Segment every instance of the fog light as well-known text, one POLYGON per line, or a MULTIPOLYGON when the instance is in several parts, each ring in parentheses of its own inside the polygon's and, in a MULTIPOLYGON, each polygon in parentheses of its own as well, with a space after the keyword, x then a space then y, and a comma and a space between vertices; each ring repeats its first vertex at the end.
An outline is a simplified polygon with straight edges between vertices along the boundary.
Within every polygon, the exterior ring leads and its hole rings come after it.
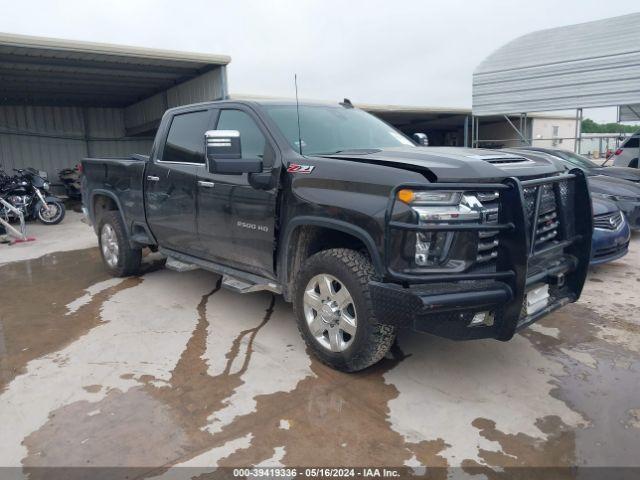
POLYGON ((493 312, 487 311, 479 312, 474 315, 471 321, 468 326, 470 327, 485 326, 492 326, 494 323, 494 316, 493 312))
POLYGON ((433 233, 420 233, 417 235, 415 256, 415 263, 419 266, 436 266, 441 264, 446 258, 453 236, 450 232, 435 232, 433 233))

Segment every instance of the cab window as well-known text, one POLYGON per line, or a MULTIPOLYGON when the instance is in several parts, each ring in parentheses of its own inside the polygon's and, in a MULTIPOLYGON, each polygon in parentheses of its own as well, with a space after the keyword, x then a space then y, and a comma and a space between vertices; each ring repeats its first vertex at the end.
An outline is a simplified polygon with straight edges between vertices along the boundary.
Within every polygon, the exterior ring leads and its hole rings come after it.
POLYGON ((631 137, 623 144, 623 148, 638 148, 640 144, 640 136, 635 135, 631 137))
POLYGON ((217 130, 236 130, 240 132, 241 149, 243 158, 263 158, 267 142, 264 136, 253 119, 244 111, 228 109, 220 112, 217 128, 217 130))

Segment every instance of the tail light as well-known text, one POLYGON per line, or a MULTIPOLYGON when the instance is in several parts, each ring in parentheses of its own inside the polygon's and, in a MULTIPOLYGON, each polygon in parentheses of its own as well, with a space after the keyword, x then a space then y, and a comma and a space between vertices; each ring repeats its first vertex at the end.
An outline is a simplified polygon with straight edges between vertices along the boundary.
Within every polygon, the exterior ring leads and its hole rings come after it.
POLYGON ((614 155, 621 155, 623 151, 623 149, 619 148, 615 151, 614 155))

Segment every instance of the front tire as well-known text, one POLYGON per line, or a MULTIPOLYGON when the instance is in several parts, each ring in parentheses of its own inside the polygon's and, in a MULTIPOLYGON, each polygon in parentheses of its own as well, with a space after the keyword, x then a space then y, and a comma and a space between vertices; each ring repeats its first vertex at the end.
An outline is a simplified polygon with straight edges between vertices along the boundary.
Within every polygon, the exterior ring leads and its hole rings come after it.
POLYGON ((110 211, 105 213, 100 219, 98 231, 99 246, 104 265, 111 274, 116 277, 124 277, 137 274, 140 269, 142 254, 141 248, 132 248, 129 243, 124 225, 118 211, 110 211))
POLYGON ((330 249, 316 254, 307 259, 297 277, 294 293, 294 308, 299 330, 307 345, 322 362, 335 369, 347 372, 355 372, 366 368, 376 363, 383 358, 390 348, 395 337, 395 327, 378 323, 373 310, 369 288, 369 283, 374 277, 374 270, 370 260, 364 255, 351 249, 330 249))
POLYGON ((64 219, 65 215, 65 207, 63 203, 59 201, 48 201, 47 206, 41 205, 37 212, 37 217, 40 222, 46 225, 55 225, 60 223, 64 219))

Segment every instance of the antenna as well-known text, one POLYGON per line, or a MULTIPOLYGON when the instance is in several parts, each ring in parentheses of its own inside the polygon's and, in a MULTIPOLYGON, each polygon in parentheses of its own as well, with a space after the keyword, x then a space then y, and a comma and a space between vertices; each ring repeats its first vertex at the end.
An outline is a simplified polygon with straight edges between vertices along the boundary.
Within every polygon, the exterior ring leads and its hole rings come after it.
POLYGON ((301 132, 300 123, 299 104, 298 95, 297 74, 294 74, 295 93, 296 97, 296 109, 297 117, 298 137, 299 154, 303 157, 302 146, 301 132))
POLYGON ((345 108, 350 108, 350 109, 354 108, 353 104, 352 103, 348 98, 344 98, 343 102, 338 103, 345 108))

